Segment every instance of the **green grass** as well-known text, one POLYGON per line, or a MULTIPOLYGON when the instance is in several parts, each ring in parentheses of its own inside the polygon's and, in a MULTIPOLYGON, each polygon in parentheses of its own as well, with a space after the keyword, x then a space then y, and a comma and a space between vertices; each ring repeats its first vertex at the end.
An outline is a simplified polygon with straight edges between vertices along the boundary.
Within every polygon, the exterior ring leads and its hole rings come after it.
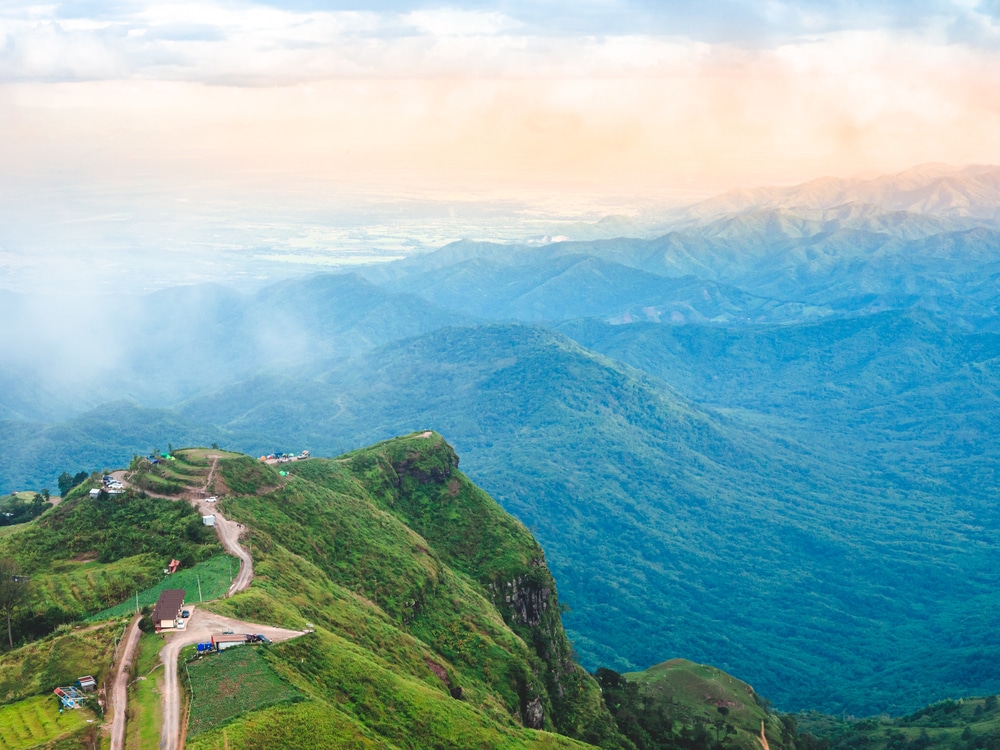
POLYGON ((360 723, 327 704, 317 701, 307 701, 295 704, 271 707, 243 716, 224 728, 209 731, 187 740, 186 747, 190 750, 224 750, 228 748, 240 748, 244 750, 313 750, 320 747, 353 750, 375 749, 394 750, 395 746, 371 735, 360 723))
MULTIPOLYGON (((225 554, 219 554, 188 569, 183 568, 173 575, 164 577, 160 568, 161 581, 155 585, 138 593, 139 606, 154 605, 163 590, 181 588, 186 590, 185 601, 189 603, 198 603, 198 581, 200 577, 202 599, 206 601, 224 596, 231 585, 230 570, 234 577, 238 572, 240 563, 237 559, 225 554)), ((134 596, 119 604, 92 615, 87 621, 95 621, 134 614, 136 601, 134 596)))
POLYGON ((238 646, 220 653, 197 657, 187 665, 192 696, 188 733, 192 737, 209 730, 218 728, 243 713, 295 700, 300 694, 280 678, 262 657, 258 650, 260 646, 238 646))
POLYGON ((698 664, 682 659, 673 659, 643 671, 624 675, 627 680, 637 684, 645 712, 667 718, 667 734, 672 736, 684 729, 694 731, 700 726, 714 736, 716 723, 729 724, 732 728, 723 742, 724 747, 743 750, 759 750, 760 745, 754 737, 759 733, 762 721, 766 724, 768 737, 775 743, 781 735, 781 723, 760 704, 753 688, 740 680, 712 666, 698 664), (725 716, 719 710, 719 706, 725 708, 725 716))
POLYGON ((163 668, 154 668, 160 663, 159 654, 164 642, 155 634, 144 634, 140 641, 132 677, 134 681, 129 690, 128 711, 126 730, 126 750, 143 750, 157 747, 162 729, 162 703, 160 691, 163 677, 163 668))
MULTIPOLYGON (((383 662, 337 635, 318 630, 312 634, 272 646, 268 657, 277 670, 303 691, 339 709, 384 739, 388 745, 413 750, 430 747, 459 750, 527 747, 539 739, 539 733, 524 729, 503 717, 502 710, 492 713, 486 709, 479 709, 465 700, 457 700, 440 690, 391 669, 383 662)), ((565 747, 582 747, 568 738, 558 738, 565 747)))
POLYGON ((439 435, 388 442, 340 461, 314 461, 288 465, 306 470, 274 488, 267 468, 247 459, 220 462, 220 472, 229 488, 273 486, 266 496, 229 496, 222 503, 226 515, 254 527, 255 580, 248 592, 211 604, 212 609, 238 618, 297 628, 313 622, 318 634, 272 646, 265 654, 277 671, 308 696, 346 714, 388 745, 402 747, 523 747, 551 741, 542 734, 520 728, 523 705, 537 697, 545 709, 545 727, 615 743, 612 721, 601 704, 598 686, 572 663, 559 620, 558 600, 539 549, 523 526, 506 517, 487 495, 476 491, 454 467, 455 455, 439 435), (543 618, 532 626, 518 618, 508 600, 506 583, 517 580, 520 595, 532 595, 543 618), (473 551, 465 537, 474 533, 490 553, 473 551), (467 515, 492 527, 485 531, 468 528, 467 515), (403 518, 426 529, 430 540, 404 523, 403 518), (441 509, 439 529, 431 528, 435 508, 441 509), (461 687, 461 701, 449 692, 461 687), (398 486, 391 479, 403 475, 398 486))
POLYGON ((71 629, 65 626, 48 637, 0 655, 0 703, 13 701, 50 691, 55 687, 74 684, 80 676, 89 674, 95 677, 100 685, 107 674, 113 657, 114 640, 122 635, 126 621, 108 621, 93 627, 71 629))
MULTIPOLYGON (((34 611, 43 612, 53 607, 79 615, 114 604, 139 587, 145 588, 161 578, 162 572, 157 555, 146 554, 125 558, 105 565, 85 556, 82 561, 66 560, 53 562, 48 572, 32 575, 30 589, 31 607, 34 611)), ((126 612, 122 610, 108 616, 117 616, 126 612)))
POLYGON ((87 719, 94 719, 93 713, 84 708, 64 711, 60 715, 58 700, 54 695, 40 695, 0 707, 0 750, 25 750, 82 732, 88 727, 87 719))

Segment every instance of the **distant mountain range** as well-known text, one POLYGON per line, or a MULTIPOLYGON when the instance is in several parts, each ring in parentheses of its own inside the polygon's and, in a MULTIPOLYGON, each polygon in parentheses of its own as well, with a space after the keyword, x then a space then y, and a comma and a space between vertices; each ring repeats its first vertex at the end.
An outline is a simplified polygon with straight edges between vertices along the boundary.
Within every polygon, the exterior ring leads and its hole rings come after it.
POLYGON ((701 219, 764 209, 790 209, 825 210, 852 204, 874 205, 887 212, 905 212, 932 216, 981 219, 996 222, 1000 217, 1000 167, 985 165, 956 168, 942 164, 926 164, 892 175, 884 175, 871 178, 841 179, 826 177, 789 187, 759 188, 747 190, 734 190, 700 203, 684 211, 683 216, 701 219))
POLYGON ((285 281, 248 295, 211 285, 74 304, 72 295, 51 304, 23 295, 0 295, 0 344, 9 355, 0 365, 0 490, 52 485, 60 472, 120 465, 156 447, 214 442, 252 454, 308 448, 316 455, 334 454, 400 433, 433 428, 455 445, 470 476, 536 532, 570 608, 565 623, 584 665, 636 671, 675 656, 715 664, 746 680, 783 707, 866 713, 906 711, 944 697, 1000 691, 991 613, 999 602, 994 554, 1000 534, 996 436, 1000 430, 1000 254, 998 169, 925 166, 895 176, 865 180, 821 180, 801 186, 730 193, 675 214, 660 235, 530 245, 463 241, 391 264, 285 281), (80 321, 53 335, 45 325, 60 315, 80 321))
POLYGON ((626 237, 654 238, 672 231, 696 229, 736 217, 758 214, 783 217, 785 221, 811 226, 814 235, 818 226, 882 233, 907 239, 913 239, 946 231, 957 231, 978 226, 996 227, 1000 222, 1000 166, 978 165, 957 168, 942 164, 924 164, 893 175, 849 179, 826 177, 793 186, 737 189, 688 206, 634 216, 611 215, 596 222, 567 222, 553 229, 551 234, 582 241, 626 237))

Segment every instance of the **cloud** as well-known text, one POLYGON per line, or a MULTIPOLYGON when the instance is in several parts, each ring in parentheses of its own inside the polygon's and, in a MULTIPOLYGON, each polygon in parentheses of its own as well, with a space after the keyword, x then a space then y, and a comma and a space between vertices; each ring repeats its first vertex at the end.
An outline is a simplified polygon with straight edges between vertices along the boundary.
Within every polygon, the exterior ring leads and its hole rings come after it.
POLYGON ((724 187, 722 175, 739 182, 803 180, 821 173, 902 168, 921 161, 999 161, 997 89, 1000 77, 994 5, 923 0, 904 6, 891 2, 721 0, 718 5, 682 0, 668 4, 631 0, 520 2, 489 3, 378 3, 363 11, 346 4, 208 2, 8 6, 0 10, 0 156, 10 180, 44 180, 43 175, 98 175, 105 182, 119 171, 183 179, 189 175, 322 174, 342 179, 401 180, 410 184, 455 181, 487 183, 549 180, 600 186, 699 181, 724 187))
POLYGON ((922 35, 937 42, 1000 50, 1000 30, 996 2, 917 0, 911 3, 801 0, 797 2, 742 0, 654 2, 647 0, 515 2, 454 4, 380 3, 374 10, 343 4, 320 8, 308 4, 224 3, 64 3, 50 6, 6 5, 0 11, 0 82, 147 79, 253 86, 281 85, 337 77, 537 76, 590 74, 596 62, 606 67, 602 75, 628 75, 678 48, 698 51, 706 45, 768 51, 802 40, 819 41, 846 31, 879 31, 922 35), (643 49, 624 54, 624 47, 635 44, 643 49))

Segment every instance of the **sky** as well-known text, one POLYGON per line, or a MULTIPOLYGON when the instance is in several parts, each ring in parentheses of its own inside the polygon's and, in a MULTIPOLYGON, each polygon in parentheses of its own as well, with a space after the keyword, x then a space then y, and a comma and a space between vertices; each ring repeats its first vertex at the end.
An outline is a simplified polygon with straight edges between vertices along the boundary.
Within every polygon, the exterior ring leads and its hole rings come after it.
POLYGON ((434 242, 448 237, 440 222, 454 221, 456 204, 473 224, 503 204, 523 218, 534 212, 588 216, 650 202, 687 202, 734 187, 794 183, 824 175, 846 176, 897 171, 925 162, 1000 163, 1000 0, 826 1, 513 0, 509 2, 250 2, 210 0, 193 3, 90 1, 33 4, 0 0, 0 285, 13 278, 27 248, 131 246, 159 247, 148 236, 169 234, 172 248, 222 247, 226 231, 238 247, 307 241, 323 226, 351 227, 360 248, 373 206, 398 205, 409 229, 393 232, 391 216, 378 225, 400 246, 407 231, 434 242), (435 216, 431 226, 412 218, 435 216))

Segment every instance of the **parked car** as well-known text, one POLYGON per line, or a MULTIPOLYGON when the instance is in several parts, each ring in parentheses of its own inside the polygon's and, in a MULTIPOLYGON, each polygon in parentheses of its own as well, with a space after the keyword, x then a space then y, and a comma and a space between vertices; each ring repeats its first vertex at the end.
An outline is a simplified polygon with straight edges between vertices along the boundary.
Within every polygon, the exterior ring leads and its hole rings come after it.
POLYGON ((188 618, 190 615, 190 611, 188 610, 183 610, 181 614, 182 618, 188 618))

